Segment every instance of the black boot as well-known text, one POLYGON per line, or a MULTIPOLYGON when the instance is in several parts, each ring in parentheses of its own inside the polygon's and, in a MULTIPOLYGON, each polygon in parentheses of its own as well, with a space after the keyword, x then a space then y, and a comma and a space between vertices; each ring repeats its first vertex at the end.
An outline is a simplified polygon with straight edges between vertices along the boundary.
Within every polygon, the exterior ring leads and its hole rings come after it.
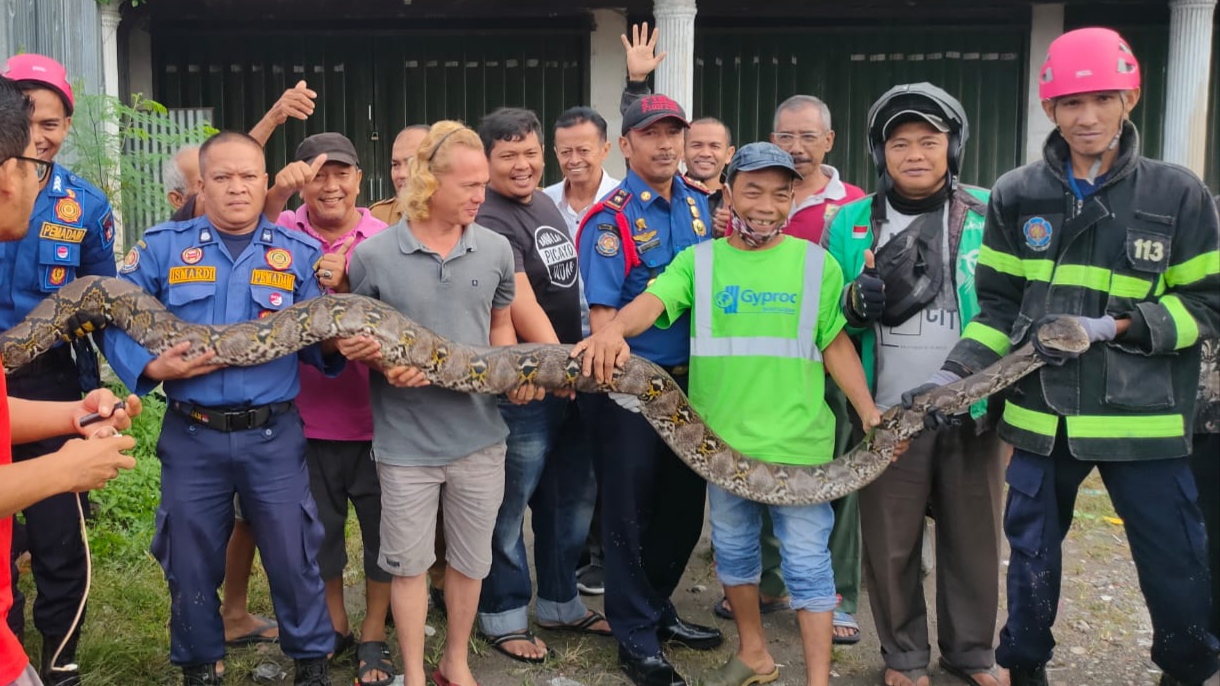
POLYGON ((79 635, 75 635, 64 646, 53 666, 52 660, 64 639, 62 636, 46 636, 43 641, 41 653, 40 678, 46 686, 80 686, 81 682, 78 668, 74 663, 77 643, 79 635))
POLYGON ((1049 684, 1044 666, 1040 666, 1034 669, 1028 670, 1014 668, 1010 670, 1010 686, 1049 686, 1049 684))
POLYGON ((183 675, 183 686, 218 686, 223 684, 223 676, 217 674, 215 663, 186 666, 182 667, 183 675))
POLYGON ((294 686, 330 686, 330 682, 327 658, 300 659, 295 660, 295 671, 294 686))

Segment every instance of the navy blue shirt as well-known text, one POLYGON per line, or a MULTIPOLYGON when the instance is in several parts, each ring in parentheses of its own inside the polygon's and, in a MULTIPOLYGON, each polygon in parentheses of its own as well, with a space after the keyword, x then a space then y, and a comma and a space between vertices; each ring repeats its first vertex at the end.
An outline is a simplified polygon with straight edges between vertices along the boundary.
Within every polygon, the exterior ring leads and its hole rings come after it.
POLYGON ((58 164, 53 164, 47 186, 39 194, 32 212, 28 233, 19 241, 0 243, 0 330, 8 330, 21 321, 38 303, 77 277, 91 275, 116 276, 113 248, 115 233, 113 213, 106 197, 100 190, 58 164))
MULTIPOLYGON (((189 221, 163 223, 147 230, 142 240, 126 255, 119 275, 161 300, 170 312, 187 322, 216 325, 248 321, 322 294, 311 267, 323 254, 318 241, 303 232, 282 228, 262 217, 247 247, 238 255, 233 257, 206 215, 189 221)), ((230 367, 193 378, 164 382, 168 398, 210 407, 247 407, 292 400, 299 392, 298 360, 314 365, 333 377, 344 367, 341 358, 323 360, 319 344, 254 367, 230 367)), ((105 337, 104 348, 108 361, 126 385, 140 395, 150 391, 159 383, 142 375, 143 368, 156 357, 118 330, 105 337)))
MULTIPOLYGON (((710 217, 707 194, 688 186, 680 176, 674 177, 670 200, 661 197, 633 171, 629 171, 622 183, 606 197, 612 204, 586 216, 579 236, 578 257, 588 305, 621 309, 644 291, 650 281, 662 272, 675 256, 685 248, 710 238, 710 217), (613 206, 613 200, 621 190, 630 194, 621 210, 632 243, 625 245, 617 210, 613 206), (638 257, 638 263, 629 264, 632 253, 638 257)), ((690 321, 688 312, 666 329, 651 328, 628 341, 634 353, 665 367, 689 362, 690 321)))

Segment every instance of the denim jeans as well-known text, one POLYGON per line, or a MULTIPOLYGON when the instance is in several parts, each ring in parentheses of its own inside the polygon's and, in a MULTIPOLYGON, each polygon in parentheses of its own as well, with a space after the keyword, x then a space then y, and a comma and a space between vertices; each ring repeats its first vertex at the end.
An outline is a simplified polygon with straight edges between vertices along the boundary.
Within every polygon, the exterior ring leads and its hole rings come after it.
POLYGON ((800 506, 769 506, 741 498, 709 483, 708 494, 717 576, 725 586, 758 585, 762 573, 760 536, 764 508, 770 513, 781 556, 781 572, 791 594, 792 609, 826 613, 836 608, 837 599, 828 543, 834 520, 833 508, 828 503, 800 506))
POLYGON ((538 621, 550 624, 569 624, 579 621, 588 613, 576 590, 575 568, 588 532, 595 496, 591 450, 581 429, 577 404, 569 400, 549 396, 543 400, 519 406, 502 401, 500 411, 510 430, 507 442, 505 491, 492 538, 492 569, 483 584, 478 617, 481 631, 495 637, 528 627, 528 606, 533 592, 523 532, 526 507, 531 508, 538 591, 536 610, 538 621))

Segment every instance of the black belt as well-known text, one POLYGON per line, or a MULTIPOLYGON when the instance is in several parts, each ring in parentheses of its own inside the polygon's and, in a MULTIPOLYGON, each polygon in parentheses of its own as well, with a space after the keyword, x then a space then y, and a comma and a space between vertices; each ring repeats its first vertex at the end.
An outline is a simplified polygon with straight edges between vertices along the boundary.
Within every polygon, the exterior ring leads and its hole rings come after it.
POLYGON ((275 416, 283 414, 292 408, 292 402, 274 403, 250 408, 224 409, 209 408, 184 402, 174 401, 169 404, 175 412, 207 427, 222 432, 232 432, 258 428, 266 424, 275 416))

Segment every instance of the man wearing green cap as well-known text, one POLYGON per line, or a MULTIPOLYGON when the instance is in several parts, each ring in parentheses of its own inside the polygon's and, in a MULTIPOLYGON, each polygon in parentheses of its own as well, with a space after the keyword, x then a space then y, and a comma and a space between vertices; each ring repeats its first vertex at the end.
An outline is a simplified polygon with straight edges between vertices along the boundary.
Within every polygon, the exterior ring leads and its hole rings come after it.
MULTIPOLYGON (((709 425, 737 449, 759 461, 805 466, 831 461, 834 445, 834 418, 824 400, 823 387, 827 370, 843 390, 869 429, 880 422, 855 349, 843 330, 846 322, 838 303, 844 284, 840 266, 814 243, 782 235, 793 200, 793 181, 800 178, 790 155, 769 142, 745 145, 729 163, 724 197, 733 231, 728 238, 701 243, 681 252, 648 288, 591 337, 574 346, 573 356, 585 351, 584 372, 605 380, 630 354, 624 339, 655 325, 665 329, 691 310, 690 402, 709 425)), ((763 506, 711 485, 708 490, 717 573, 734 610, 740 641, 736 655, 704 681, 715 686, 737 686, 774 681, 779 673, 763 634, 758 598, 761 567, 759 539, 763 506)), ((837 601, 827 541, 834 521, 829 503, 810 506, 769 506, 782 554, 781 570, 790 589, 802 636, 808 684, 827 685, 831 657, 832 613, 837 601)))

